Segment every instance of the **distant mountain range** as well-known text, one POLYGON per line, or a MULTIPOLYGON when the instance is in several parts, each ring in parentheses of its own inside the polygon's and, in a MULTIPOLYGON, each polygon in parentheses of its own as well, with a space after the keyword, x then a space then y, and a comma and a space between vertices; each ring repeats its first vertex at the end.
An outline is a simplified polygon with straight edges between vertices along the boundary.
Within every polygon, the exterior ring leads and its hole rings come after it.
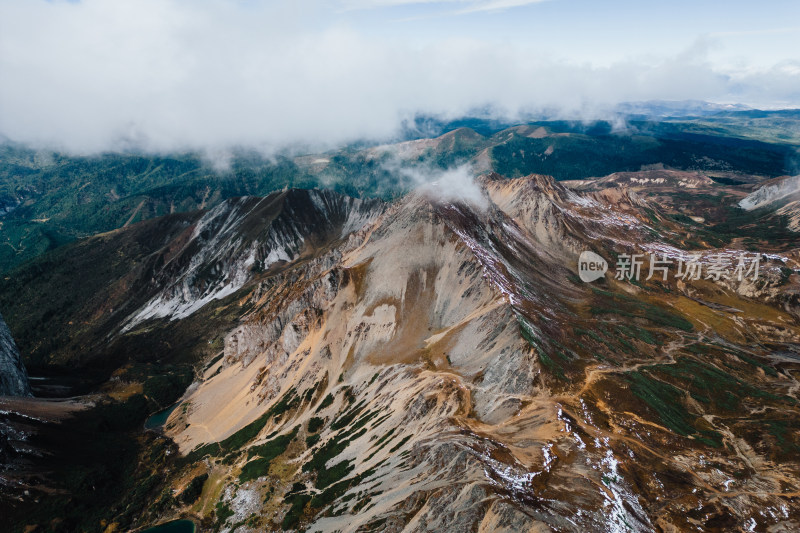
POLYGON ((74 239, 116 229, 144 219, 218 205, 223 199, 246 195, 264 195, 284 187, 324 187, 356 197, 396 198, 417 185, 408 175, 396 172, 397 163, 439 169, 470 163, 479 172, 494 171, 512 177, 535 173, 551 175, 560 180, 598 177, 621 171, 636 171, 656 164, 674 169, 738 173, 765 179, 797 173, 800 111, 741 111, 704 103, 652 102, 622 106, 628 112, 652 110, 648 118, 630 116, 624 122, 548 120, 516 125, 490 118, 465 118, 448 122, 431 117, 420 117, 406 133, 408 141, 383 145, 361 143, 320 154, 279 153, 270 158, 249 150, 233 150, 228 170, 219 170, 199 153, 157 154, 120 153, 81 157, 32 149, 7 142, 0 147, 0 222, 2 229, 0 272, 74 239), (661 116, 674 112, 685 117, 678 119, 661 116))
POLYGON ((696 100, 675 101, 654 100, 639 102, 628 102, 617 105, 614 109, 618 113, 630 116, 639 116, 647 118, 690 117, 703 117, 715 115, 725 112, 748 111, 753 108, 739 104, 719 104, 696 100))

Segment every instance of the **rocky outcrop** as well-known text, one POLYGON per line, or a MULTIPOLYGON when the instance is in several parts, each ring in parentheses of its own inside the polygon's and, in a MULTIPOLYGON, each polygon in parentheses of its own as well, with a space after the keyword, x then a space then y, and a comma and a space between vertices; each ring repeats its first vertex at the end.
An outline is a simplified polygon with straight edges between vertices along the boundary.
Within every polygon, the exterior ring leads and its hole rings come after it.
POLYGON ((12 336, 10 331, 1 315, 0 317, 0 396, 30 396, 31 394, 26 370, 22 362, 21 356, 12 336))
POLYGON ((800 176, 793 176, 772 180, 740 201, 739 206, 743 209, 748 211, 763 207, 783 199, 800 191, 800 176))

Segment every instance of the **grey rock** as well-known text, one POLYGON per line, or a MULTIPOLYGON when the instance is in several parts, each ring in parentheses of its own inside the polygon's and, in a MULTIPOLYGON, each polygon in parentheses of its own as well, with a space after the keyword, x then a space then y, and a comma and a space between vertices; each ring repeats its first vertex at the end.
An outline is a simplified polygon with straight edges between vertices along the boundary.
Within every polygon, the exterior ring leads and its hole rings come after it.
POLYGON ((0 396, 31 396, 27 373, 22 362, 21 356, 8 327, 0 315, 0 396))

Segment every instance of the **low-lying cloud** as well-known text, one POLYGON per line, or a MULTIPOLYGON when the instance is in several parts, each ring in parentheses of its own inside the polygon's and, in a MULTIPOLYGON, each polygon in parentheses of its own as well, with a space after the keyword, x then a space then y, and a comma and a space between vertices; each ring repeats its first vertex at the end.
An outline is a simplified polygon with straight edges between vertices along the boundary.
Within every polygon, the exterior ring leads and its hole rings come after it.
POLYGON ((391 173, 396 173, 406 179, 401 181, 410 181, 415 189, 429 197, 438 201, 467 203, 484 211, 488 206, 488 202, 481 189, 475 180, 476 174, 472 166, 467 164, 445 169, 424 165, 412 165, 395 160, 384 164, 384 168, 391 173))
MULTIPOLYGON (((650 99, 735 101, 758 105, 800 105, 800 63, 784 62, 765 69, 724 72, 708 62, 701 48, 675 57, 624 61, 603 67, 551 58, 525 43, 510 42, 500 46, 477 35, 422 43, 372 34, 309 15, 320 2, 312 0, 276 4, 272 3, 162 0, 67 1, 8 0, 0 8, 0 134, 13 140, 81 153, 130 149, 161 151, 196 149, 218 153, 226 147, 245 146, 269 151, 297 143, 330 147, 358 139, 391 139, 404 121, 420 112, 454 117, 477 107, 490 105, 507 116, 544 109, 559 109, 566 116, 596 115, 617 102, 650 99)), ((492 3, 458 2, 462 7, 492 3)))

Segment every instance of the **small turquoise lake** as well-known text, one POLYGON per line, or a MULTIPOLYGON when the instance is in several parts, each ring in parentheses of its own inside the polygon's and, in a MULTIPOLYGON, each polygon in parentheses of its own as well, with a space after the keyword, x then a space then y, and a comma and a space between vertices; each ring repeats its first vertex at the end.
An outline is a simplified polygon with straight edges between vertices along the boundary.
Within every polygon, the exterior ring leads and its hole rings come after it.
POLYGON ((194 522, 187 520, 177 520, 163 524, 145 530, 141 533, 195 533, 196 528, 194 522))
POLYGON ((150 416, 146 421, 144 425, 145 429, 158 430, 162 428, 166 422, 169 416, 181 403, 177 403, 164 410, 158 412, 150 416))

